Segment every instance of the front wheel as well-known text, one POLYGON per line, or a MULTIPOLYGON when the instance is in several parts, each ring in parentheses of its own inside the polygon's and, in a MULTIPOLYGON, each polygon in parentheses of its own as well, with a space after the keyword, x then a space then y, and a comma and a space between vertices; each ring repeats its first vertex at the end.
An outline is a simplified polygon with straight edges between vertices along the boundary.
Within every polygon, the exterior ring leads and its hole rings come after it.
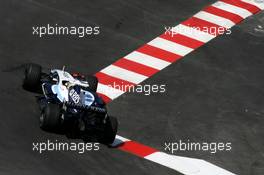
POLYGON ((100 141, 104 144, 112 144, 114 141, 117 133, 118 127, 118 123, 117 118, 110 116, 108 116, 106 120, 104 133, 103 136, 102 140, 100 141))
POLYGON ((40 128, 46 131, 53 132, 59 132, 61 128, 62 122, 62 115, 60 106, 56 104, 48 103, 47 104, 42 111, 39 119, 40 123, 40 128))
POLYGON ((39 91, 40 87, 40 82, 42 69, 40 65, 31 63, 29 64, 27 64, 25 68, 23 84, 24 89, 35 92, 39 91))

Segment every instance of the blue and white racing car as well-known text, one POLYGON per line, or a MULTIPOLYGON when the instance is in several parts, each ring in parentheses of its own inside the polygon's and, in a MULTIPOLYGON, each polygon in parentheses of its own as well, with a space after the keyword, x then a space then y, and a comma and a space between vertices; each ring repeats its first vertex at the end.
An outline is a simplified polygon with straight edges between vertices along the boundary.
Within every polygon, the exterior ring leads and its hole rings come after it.
POLYGON ((48 73, 44 73, 41 66, 36 64, 30 63, 25 68, 25 74, 23 82, 23 89, 33 92, 36 92, 40 94, 37 98, 40 108, 40 115, 39 120, 41 129, 46 131, 60 134, 64 134, 69 138, 77 138, 82 139, 85 141, 97 141, 104 144, 111 144, 114 140, 117 132, 118 124, 117 119, 108 115, 105 104, 96 92, 98 81, 95 76, 84 76, 77 73, 71 74, 63 70, 55 69, 52 70, 48 73))

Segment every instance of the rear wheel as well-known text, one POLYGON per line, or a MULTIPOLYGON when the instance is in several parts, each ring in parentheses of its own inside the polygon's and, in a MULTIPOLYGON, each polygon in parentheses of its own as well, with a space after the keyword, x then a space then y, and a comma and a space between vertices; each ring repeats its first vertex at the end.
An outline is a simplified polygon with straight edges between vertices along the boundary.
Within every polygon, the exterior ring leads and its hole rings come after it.
POLYGON ((98 80, 97 77, 93 76, 87 76, 86 79, 87 83, 88 81, 89 87, 88 86, 87 90, 92 92, 96 92, 98 84, 98 80))
POLYGON ((48 103, 44 108, 41 113, 40 118, 40 128, 46 131, 55 132, 56 132, 60 131, 62 123, 62 115, 61 111, 60 106, 56 104, 48 103))
POLYGON ((104 133, 101 142, 105 144, 112 144, 114 142, 117 132, 118 126, 118 122, 116 118, 111 116, 108 116, 106 120, 104 133))
POLYGON ((23 85, 24 89, 35 92, 39 91, 40 87, 41 71, 42 69, 40 65, 31 63, 27 65, 26 64, 24 75, 23 85))

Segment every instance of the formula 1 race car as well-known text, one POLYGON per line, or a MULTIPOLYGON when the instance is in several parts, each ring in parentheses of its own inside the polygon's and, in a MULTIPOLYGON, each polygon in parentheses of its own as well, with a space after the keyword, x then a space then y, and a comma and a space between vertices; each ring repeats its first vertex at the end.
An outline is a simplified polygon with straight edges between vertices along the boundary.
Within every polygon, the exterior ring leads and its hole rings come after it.
POLYGON ((23 83, 23 88, 31 92, 35 92, 41 94, 36 98, 40 107, 40 115, 39 120, 40 124, 40 128, 46 131, 60 134, 64 134, 69 138, 77 138, 82 139, 86 142, 91 141, 97 141, 104 144, 111 144, 114 140, 117 132, 118 122, 116 118, 108 115, 105 104, 96 92, 98 81, 95 76, 84 76, 77 73, 71 74, 63 70, 55 69, 52 70, 48 73, 44 73, 41 66, 33 63, 25 65, 25 73, 23 83))

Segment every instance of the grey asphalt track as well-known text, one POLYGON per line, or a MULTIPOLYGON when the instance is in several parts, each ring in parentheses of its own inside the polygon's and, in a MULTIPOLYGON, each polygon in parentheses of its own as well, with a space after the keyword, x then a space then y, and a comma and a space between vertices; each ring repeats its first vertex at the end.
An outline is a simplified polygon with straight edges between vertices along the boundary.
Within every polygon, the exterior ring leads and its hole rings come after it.
MULTIPOLYGON (((128 53, 165 31, 163 26, 173 26, 188 18, 213 1, 206 0, 190 0, 186 1, 172 0, 123 1, 119 0, 104 1, 86 0, 1 0, 0 5, 0 78, 1 82, 0 91, 0 175, 25 174, 62 174, 66 175, 79 174, 99 175, 150 174, 156 175, 163 174, 178 174, 177 172, 118 150, 101 146, 100 151, 81 154, 74 152, 46 152, 41 154, 32 151, 32 142, 51 140, 68 141, 64 136, 51 134, 41 131, 38 126, 38 110, 34 95, 21 89, 22 70, 21 65, 30 62, 40 63, 44 68, 61 68, 64 64, 69 71, 79 71, 86 74, 93 74, 128 53), (70 36, 52 36, 40 38, 32 35, 32 26, 47 25, 54 24, 78 26, 99 25, 101 30, 100 35, 81 38, 70 36)), ((264 34, 261 28, 264 24, 264 12, 248 19, 232 29, 232 34, 217 38, 154 76, 142 84, 166 84, 166 93, 147 96, 135 93, 126 94, 108 105, 110 113, 118 117, 120 121, 119 134, 142 143, 163 151, 165 142, 177 142, 181 140, 190 140, 194 142, 232 142, 232 150, 228 152, 219 152, 215 154, 198 151, 178 151, 177 155, 201 158, 240 175, 262 175, 264 171, 264 133, 263 129, 264 121, 264 52, 264 34)))

